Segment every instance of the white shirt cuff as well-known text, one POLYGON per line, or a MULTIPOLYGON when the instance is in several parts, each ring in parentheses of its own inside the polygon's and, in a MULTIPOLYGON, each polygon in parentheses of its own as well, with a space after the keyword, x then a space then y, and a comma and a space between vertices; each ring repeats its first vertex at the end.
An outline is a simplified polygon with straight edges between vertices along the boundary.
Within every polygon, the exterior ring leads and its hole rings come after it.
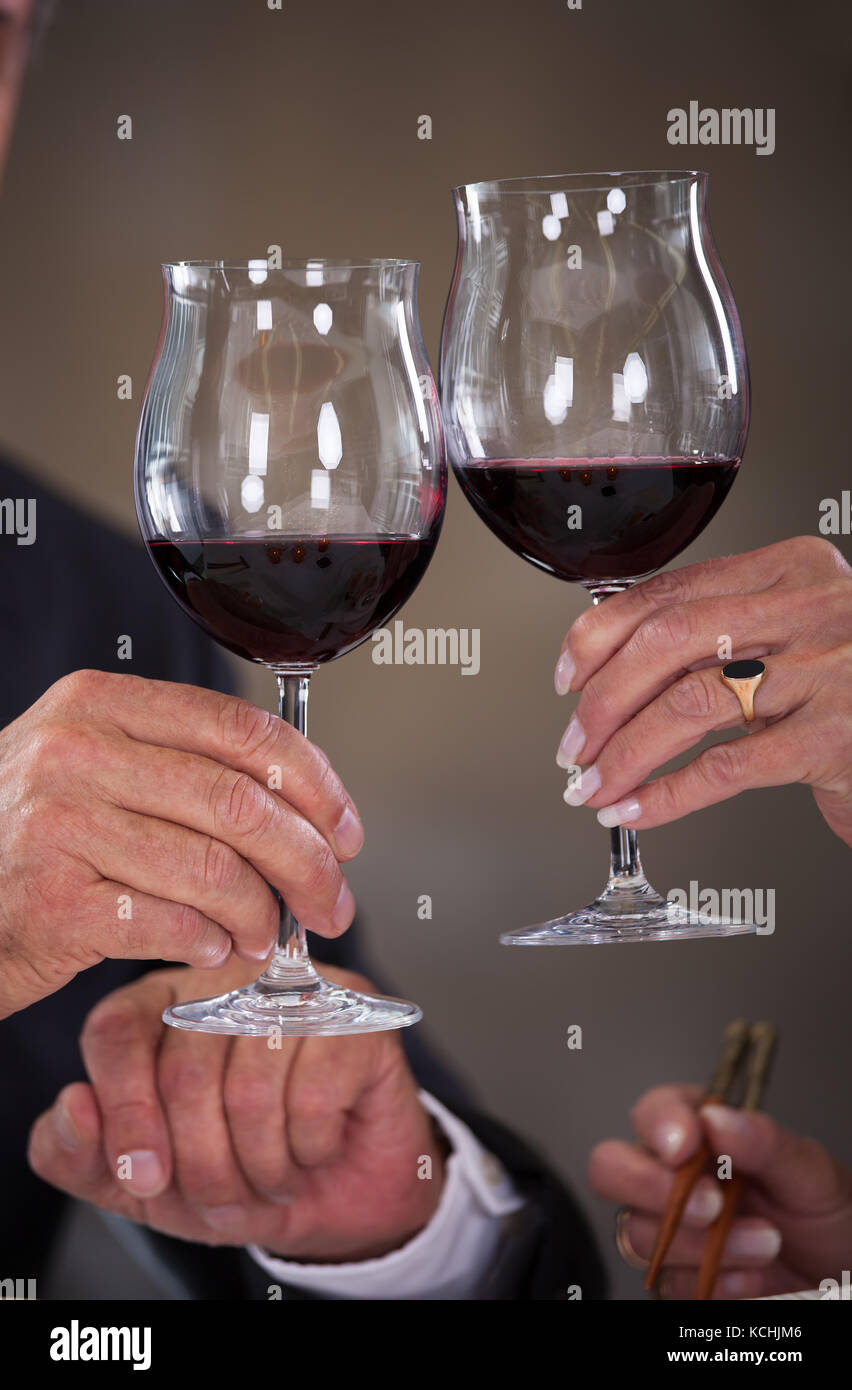
POLYGON ((334 1299, 393 1300, 462 1300, 473 1296, 495 1254, 505 1218, 525 1205, 499 1161, 486 1151, 466 1125, 426 1091, 420 1091, 420 1101, 441 1127, 453 1150, 446 1162, 445 1181, 439 1203, 429 1223, 407 1244, 382 1257, 351 1263, 313 1265, 282 1260, 255 1246, 248 1247, 248 1253, 276 1282, 308 1290, 319 1296, 334 1299))

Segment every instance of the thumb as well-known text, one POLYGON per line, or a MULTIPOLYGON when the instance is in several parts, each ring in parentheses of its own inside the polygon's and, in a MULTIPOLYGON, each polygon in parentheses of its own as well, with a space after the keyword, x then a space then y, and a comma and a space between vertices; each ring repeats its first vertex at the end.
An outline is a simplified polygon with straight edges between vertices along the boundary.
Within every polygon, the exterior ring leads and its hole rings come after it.
POLYGON ((829 1213, 850 1200, 850 1176, 818 1141, 800 1136, 783 1128, 765 1113, 739 1110, 718 1104, 707 1104, 700 1110, 712 1154, 730 1154, 734 1170, 754 1177, 772 1200, 791 1213, 821 1215, 829 1213))

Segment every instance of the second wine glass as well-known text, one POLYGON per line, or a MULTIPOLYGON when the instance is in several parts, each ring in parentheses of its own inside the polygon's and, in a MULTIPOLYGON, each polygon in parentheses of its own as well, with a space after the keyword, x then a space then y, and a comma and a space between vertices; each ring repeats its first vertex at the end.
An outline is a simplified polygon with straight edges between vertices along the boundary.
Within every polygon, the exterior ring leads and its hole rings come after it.
MULTIPOLYGON (((749 424, 748 374, 738 314, 712 241, 706 207, 707 176, 694 170, 533 177, 472 184, 454 190, 460 242, 442 335, 441 390, 449 457, 468 500, 490 529, 510 548, 550 575, 585 586, 596 603, 657 571, 685 549, 716 514, 737 474, 749 424)), ((586 908, 500 937, 508 945, 571 944, 684 939, 755 931, 754 924, 697 914, 664 899, 643 875, 635 831, 619 827, 611 832, 610 874, 603 893, 586 908)))
MULTIPOLYGON (((135 481, 139 524, 160 577, 189 616, 228 650, 273 670, 279 683, 279 715, 305 734, 309 677, 318 667, 358 646, 387 622, 412 593, 431 559, 441 527, 446 497, 446 469, 437 394, 421 337, 416 304, 416 262, 308 260, 271 268, 265 263, 185 262, 164 266, 165 316, 137 435, 135 481)), ((163 1017, 176 1028, 230 1034, 300 1036, 379 1031, 407 1026, 422 1017, 417 1005, 347 990, 318 975, 310 961, 303 929, 282 900, 278 947, 264 974, 252 984, 224 995, 172 1006, 163 1017)))

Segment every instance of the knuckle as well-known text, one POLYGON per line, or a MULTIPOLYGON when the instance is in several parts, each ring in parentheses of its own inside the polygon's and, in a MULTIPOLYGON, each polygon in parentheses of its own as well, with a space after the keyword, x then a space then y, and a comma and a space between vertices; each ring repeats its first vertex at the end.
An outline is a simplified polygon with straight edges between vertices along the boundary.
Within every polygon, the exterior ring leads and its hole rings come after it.
POLYGON ((699 673, 693 673, 678 681, 668 689, 663 697, 663 702, 666 714, 679 718, 694 719, 705 721, 712 718, 715 713, 716 705, 707 683, 699 673))
POLYGON ((634 592, 651 607, 681 603, 687 596, 687 585, 682 576, 682 571, 664 571, 635 586, 634 592))
POLYGON ((169 947, 185 955, 193 951, 201 942, 205 935, 208 923, 202 913, 192 905, 180 903, 175 905, 169 921, 169 947))
POLYGON ((311 789, 313 800, 317 802, 328 797, 335 797, 340 791, 338 780, 327 755, 318 748, 313 748, 318 764, 316 776, 311 789))
POLYGON ((277 814, 276 802, 271 794, 246 773, 236 773, 224 767, 217 776, 210 795, 212 816, 215 824, 229 836, 234 834, 253 836, 261 835, 270 828, 277 814))
POLYGON ((621 1156, 618 1142, 613 1140, 600 1141, 591 1151, 587 1163, 587 1177, 590 1184, 596 1192, 601 1193, 606 1189, 614 1162, 621 1156))
POLYGON ((227 745, 244 755, 251 756, 262 751, 276 741, 285 727, 274 715, 244 699, 229 698, 222 707, 220 716, 222 736, 227 745))
POLYGON ((645 620, 639 627, 631 640, 642 656, 654 656, 662 652, 677 651, 688 645, 695 632, 695 615, 688 605, 675 605, 664 609, 645 620))
POLYGON ((654 813, 664 821, 675 819, 679 816, 681 809, 675 784, 672 778, 667 775, 658 779, 652 783, 653 793, 654 813))
POLYGON ((29 737, 27 748, 27 764, 30 781, 46 773, 53 780, 63 763, 74 759, 77 753, 89 757, 93 736, 83 725, 69 721, 52 720, 48 723, 43 724, 29 737))
POLYGON ((165 1101, 169 1104, 179 1103, 190 1096, 195 1103, 210 1089, 214 1082, 216 1074, 212 1068, 206 1065, 197 1057, 185 1054, 182 1050, 177 1050, 171 1055, 167 1055, 161 1060, 158 1075, 158 1088, 165 1101))
POLYGON ((86 1017, 81 1036, 83 1046, 95 1045, 112 1049, 122 1049, 135 1039, 138 1032, 140 1018, 139 1011, 129 994, 120 992, 98 1002, 86 1017))
POLYGON ((315 770, 306 787, 306 808, 309 815, 315 815, 329 807, 342 813, 347 801, 343 787, 326 754, 319 749, 315 749, 317 760, 315 770))
POLYGON ((696 769, 711 786, 727 786, 737 784, 742 777, 743 765, 743 758, 738 740, 717 744, 706 750, 696 762, 696 769))
POLYGON ((337 861, 331 849, 325 841, 320 841, 318 836, 317 841, 311 851, 303 873, 301 883, 307 894, 313 897, 329 896, 329 888, 336 880, 340 873, 337 861))
POLYGON ((54 683, 49 692, 54 702, 72 707, 81 704, 97 703, 104 694, 106 689, 118 678, 112 674, 92 669, 80 669, 69 673, 54 683))
POLYGON ((226 1080, 225 1095, 226 1110, 238 1124, 261 1122, 267 1124, 274 1115, 280 1101, 280 1085, 276 1083, 274 1078, 261 1074, 252 1074, 240 1073, 237 1078, 226 1080))
POLYGON ((570 649, 575 658, 587 642, 600 616, 596 607, 590 607, 583 610, 573 622, 564 649, 570 649))
POLYGON ((307 1079, 294 1083, 288 1096, 288 1108, 292 1118, 302 1123, 307 1124, 321 1120, 330 1113, 331 1101, 328 1088, 318 1082, 307 1079))
POLYGON ((837 569, 848 570, 846 562, 838 549, 824 537, 812 534, 798 536, 793 539, 793 545, 797 556, 808 568, 832 571, 837 569))
POLYGON ((582 704, 582 721, 585 728, 595 723, 606 723, 613 711, 614 701, 611 688, 598 676, 594 676, 585 683, 582 692, 581 699, 578 705, 578 713, 582 704))
POLYGON ((241 874, 241 860, 234 850, 214 837, 208 837, 204 851, 201 866, 201 877, 204 884, 218 894, 224 896, 230 895, 237 887, 241 874))

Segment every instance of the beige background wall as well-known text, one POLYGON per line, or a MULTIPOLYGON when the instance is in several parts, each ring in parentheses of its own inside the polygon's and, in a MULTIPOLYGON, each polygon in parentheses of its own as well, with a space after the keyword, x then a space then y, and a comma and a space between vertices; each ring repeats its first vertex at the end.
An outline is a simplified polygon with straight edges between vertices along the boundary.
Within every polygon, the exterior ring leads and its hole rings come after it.
MULTIPOLYGON (((400 255, 422 260, 421 319, 433 363, 456 242, 449 187, 478 178, 588 169, 700 166, 710 169, 714 231, 741 310, 752 369, 755 413, 744 465, 732 497, 687 558, 747 549, 817 527, 819 500, 847 486, 848 351, 839 279, 848 257, 849 206, 842 85, 847 64, 841 5, 725 0, 709 7, 664 0, 585 0, 579 12, 556 0, 288 4, 276 14, 261 0, 77 0, 63 7, 29 83, 0 216, 0 435, 48 479, 131 530, 131 455, 138 405, 159 324, 161 259, 262 256, 271 242, 297 255, 400 255), (777 151, 769 158, 740 147, 674 151, 666 142, 666 111, 695 98, 708 105, 777 108, 777 151), (133 374, 134 402, 116 400, 115 377, 133 374), (118 115, 133 115, 133 142, 115 139, 118 115), (433 141, 416 139, 417 117, 432 115, 433 141)), ((423 1004, 430 1030, 493 1110, 530 1135, 582 1189, 585 1155, 597 1138, 626 1131, 626 1107, 652 1082, 705 1076, 723 1023, 737 1014, 776 1019, 784 1038, 769 1102, 779 1116, 849 1154, 849 851, 829 835, 804 788, 752 794, 645 837, 645 862, 657 886, 774 887, 778 898, 776 936, 668 946, 517 952, 497 946, 499 930, 577 906, 601 886, 607 839, 590 812, 565 808, 553 753, 570 710, 552 694, 552 671, 562 636, 585 598, 518 561, 477 522, 454 483, 438 558, 404 614, 409 624, 482 628, 482 673, 473 679, 451 669, 375 667, 367 646, 322 674, 315 687, 311 726, 354 792, 368 827, 368 844, 350 874, 372 947, 397 986, 423 1004), (566 1050, 566 1027, 584 1025, 584 1051, 566 1050), (418 922, 416 898, 433 895, 434 920, 418 922)), ((616 1269, 616 1296, 636 1297, 636 1278, 616 1269)), ((607 1242, 612 1215, 588 1198, 607 1242)))

